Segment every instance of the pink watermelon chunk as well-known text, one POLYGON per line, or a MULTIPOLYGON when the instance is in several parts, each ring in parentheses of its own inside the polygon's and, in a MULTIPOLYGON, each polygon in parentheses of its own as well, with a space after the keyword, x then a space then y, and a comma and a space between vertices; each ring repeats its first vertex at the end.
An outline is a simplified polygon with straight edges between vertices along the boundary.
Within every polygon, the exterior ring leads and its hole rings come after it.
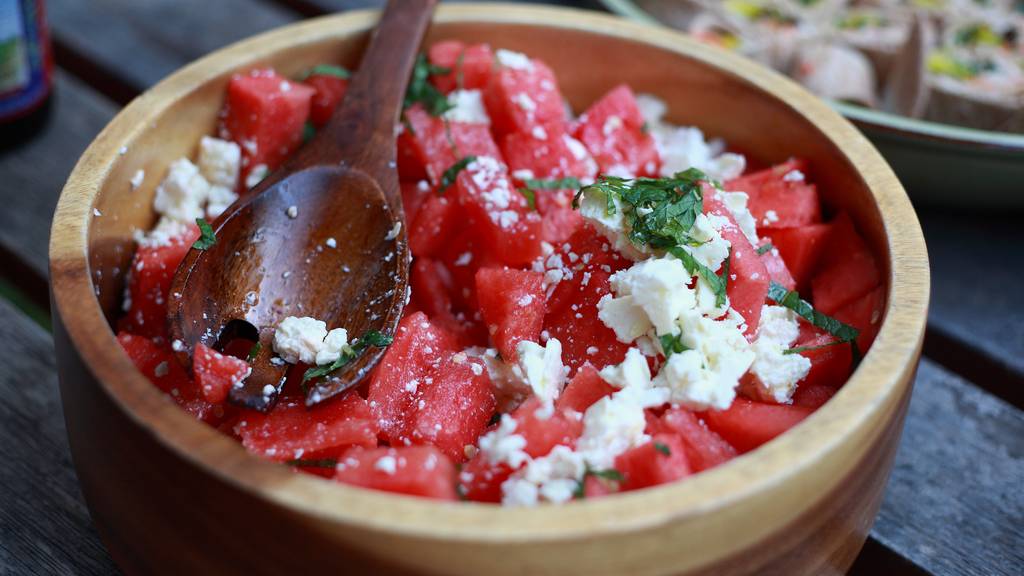
POLYGON ((512 362, 518 357, 516 348, 520 341, 539 341, 545 313, 545 298, 542 275, 537 272, 511 269, 489 268, 480 268, 476 274, 476 282, 478 298, 482 314, 492 341, 504 359, 512 362))
POLYGON ((574 134, 594 157, 601 172, 616 175, 658 176, 660 160, 653 137, 644 129, 644 121, 632 91, 627 85, 623 84, 613 89, 595 103, 580 117, 574 134))
POLYGON ((403 446, 394 448, 354 449, 347 452, 340 459, 334 475, 335 481, 366 488, 415 496, 454 501, 458 499, 456 489, 457 471, 451 460, 436 448, 428 446, 403 446))
POLYGON ((490 79, 493 62, 493 52, 488 44, 475 44, 469 45, 457 40, 445 40, 433 44, 428 51, 428 57, 431 64, 452 70, 447 74, 430 76, 432 82, 442 93, 448 93, 460 87, 465 90, 480 90, 486 88, 490 79))

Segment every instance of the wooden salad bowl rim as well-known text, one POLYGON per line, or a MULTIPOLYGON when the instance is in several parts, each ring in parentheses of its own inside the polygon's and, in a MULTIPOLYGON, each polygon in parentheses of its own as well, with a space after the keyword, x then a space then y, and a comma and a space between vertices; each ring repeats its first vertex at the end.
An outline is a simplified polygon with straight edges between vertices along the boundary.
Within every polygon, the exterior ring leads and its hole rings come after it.
MULTIPOLYGON (((854 127, 822 101, 784 77, 743 58, 696 42, 677 32, 597 13, 561 8, 495 4, 440 6, 434 21, 515 24, 572 29, 619 38, 681 54, 717 68, 785 102, 832 140, 864 180, 879 208, 890 258, 887 305, 878 338, 846 385, 832 399, 792 431, 749 454, 681 482, 605 498, 530 509, 513 509, 467 502, 449 503, 372 491, 327 482, 250 455, 238 442, 199 422, 172 403, 138 371, 119 346, 94 293, 88 258, 90 225, 97 196, 123 146, 130 146, 153 116, 210 79, 257 62, 276 51, 366 31, 375 23, 376 11, 362 11, 312 19, 264 33, 215 52, 179 70, 133 101, 103 130, 81 157, 64 188, 55 214, 50 247, 54 307, 80 357, 108 395, 145 432, 189 463, 241 490, 305 515, 382 534, 402 534, 439 541, 508 542, 555 542, 587 535, 612 535, 706 517, 778 484, 799 481, 800 474, 842 443, 874 435, 869 426, 908 393, 923 339, 929 291, 928 260, 921 229, 904 189, 877 151, 854 127)), ((782 523, 794 520, 798 514, 781 502, 772 507, 782 523)), ((737 544, 709 543, 706 550, 710 558, 737 544)), ((751 538, 767 537, 753 529, 751 538)))

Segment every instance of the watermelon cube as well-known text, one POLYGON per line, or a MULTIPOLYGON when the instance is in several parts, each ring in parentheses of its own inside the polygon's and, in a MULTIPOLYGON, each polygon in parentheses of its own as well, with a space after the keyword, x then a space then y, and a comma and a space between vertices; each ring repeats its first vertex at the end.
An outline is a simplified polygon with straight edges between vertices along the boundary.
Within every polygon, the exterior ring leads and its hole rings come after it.
POLYGON ((621 84, 607 93, 580 116, 574 134, 584 145, 596 161, 601 173, 620 175, 654 177, 658 175, 660 160, 654 139, 644 128, 644 120, 632 91, 628 85, 621 84))
POLYGON ((832 386, 820 385, 810 385, 800 384, 792 397, 793 405, 815 409, 819 408, 827 402, 837 392, 837 388, 832 386))
POLYGON ((517 57, 503 58, 500 50, 497 66, 484 93, 484 100, 495 134, 502 136, 512 133, 529 133, 536 127, 551 122, 564 122, 566 115, 562 97, 553 71, 540 60, 517 57))
POLYGON ((821 267, 811 280, 812 293, 814 306, 825 314, 832 314, 844 306, 860 298, 880 285, 882 281, 881 272, 867 245, 856 231, 850 218, 845 213, 836 218, 827 244, 822 254, 821 267))
POLYGON ((803 322, 800 335, 793 347, 810 348, 800 353, 811 361, 811 368, 807 375, 798 385, 798 390, 802 387, 828 386, 836 388, 842 385, 850 375, 853 364, 852 347, 847 344, 834 344, 836 338, 803 322))
POLYGON ((428 58, 431 64, 449 69, 450 73, 431 76, 431 82, 442 92, 447 94, 457 89, 474 90, 482 90, 489 84, 494 57, 489 44, 475 44, 469 45, 457 40, 445 40, 433 44, 428 51, 428 58))
POLYGON ((599 400, 614 393, 616 389, 605 381, 594 367, 588 364, 584 364, 566 386, 556 401, 556 406, 560 409, 570 409, 582 413, 599 400))
POLYGON ((352 446, 377 447, 377 420, 367 403, 356 392, 350 392, 345 395, 307 408, 303 400, 298 398, 282 398, 269 413, 249 412, 239 418, 234 430, 249 451, 273 460, 312 459, 336 457, 352 446))
POLYGON ((880 328, 885 304, 885 287, 879 286, 867 294, 837 310, 834 315, 836 319, 853 326, 858 329, 860 333, 857 339, 858 348, 862 352, 866 352, 873 342, 880 328))
POLYGON ((464 352, 450 356, 426 375, 418 386, 409 436, 414 444, 428 444, 436 447, 454 461, 461 462, 466 459, 466 447, 474 445, 478 437, 482 434, 495 410, 496 402, 490 379, 485 366, 480 360, 468 357, 464 352))
POLYGON ((810 282, 819 261, 832 227, 831 223, 824 224, 813 224, 791 228, 765 229, 761 232, 768 237, 774 247, 779 253, 796 284, 796 289, 802 293, 808 293, 810 282))
POLYGON ((224 403, 231 388, 240 385, 245 378, 250 374, 251 369, 248 363, 238 358, 220 353, 201 343, 196 346, 193 356, 193 378, 202 396, 206 401, 216 404, 224 403))
POLYGON ((180 235, 171 238, 165 243, 158 245, 143 245, 137 249, 132 264, 128 281, 128 310, 119 322, 119 329, 135 334, 153 337, 165 337, 167 333, 167 304, 168 294, 173 277, 179 265, 199 235, 198 227, 190 223, 180 235))
MULTIPOLYGON (((410 139, 408 143, 431 183, 436 186, 440 184, 444 173, 459 161, 468 156, 487 157, 501 159, 500 151, 492 136, 488 125, 483 123, 445 122, 442 118, 432 116, 418 104, 405 110, 406 128, 410 139)), ((440 192, 452 192, 450 189, 440 192)))
POLYGON ((193 399, 199 396, 198 392, 184 368, 175 356, 172 350, 166 344, 158 343, 149 337, 121 332, 117 336, 118 341, 137 369, 162 391, 176 398, 182 398, 193 399))
POLYGON ((318 128, 327 124, 337 107, 343 99, 348 86, 348 80, 331 75, 323 74, 313 74, 303 82, 315 90, 311 99, 309 120, 318 128))
POLYGON ((621 489, 626 491, 644 488, 675 481, 689 475, 691 471, 681 437, 674 434, 659 433, 653 436, 650 442, 628 450, 615 458, 615 468, 622 476, 621 489))
POLYGON ((762 403, 738 397, 728 409, 721 411, 711 410, 701 414, 708 427, 741 453, 745 453, 766 443, 794 426, 812 413, 813 409, 801 406, 762 403))
POLYGON ((408 440, 412 431, 414 413, 418 399, 418 385, 438 366, 457 350, 457 344, 450 334, 435 325, 421 312, 406 317, 400 322, 392 343, 388 348, 371 376, 368 391, 369 404, 379 424, 380 438, 393 445, 402 445, 408 440))
POLYGON ((454 464, 438 449, 428 446, 389 447, 368 450, 352 449, 340 459, 334 475, 335 481, 366 488, 415 496, 454 501, 458 499, 456 488, 457 472, 454 464))
POLYGON ((798 159, 792 159, 784 163, 762 171, 749 174, 725 183, 725 190, 746 192, 749 196, 748 208, 755 218, 759 229, 772 229, 802 226, 820 221, 820 204, 816 187, 806 181, 806 162, 798 159))
POLYGON ((669 408, 661 417, 654 429, 676 434, 681 438, 688 462, 693 471, 697 472, 708 469, 723 463, 737 456, 736 450, 718 434, 708 428, 706 424, 691 411, 681 408, 669 408))
POLYGON ((481 311, 493 344, 507 361, 514 361, 518 356, 516 348, 520 341, 539 341, 545 314, 545 294, 543 288, 543 279, 540 273, 531 271, 497 268, 480 268, 476 274, 477 295, 481 311))
POLYGON ((423 202, 419 209, 413 222, 408 231, 409 247, 415 257, 428 257, 436 255, 444 248, 451 235, 456 232, 460 209, 454 200, 444 196, 430 195, 423 202))
POLYGON ((735 221, 731 213, 718 196, 717 192, 710 185, 704 184, 704 212, 728 219, 729 223, 720 230, 721 236, 731 244, 731 254, 729 262, 729 274, 726 285, 730 306, 743 317, 747 325, 745 335, 749 338, 753 338, 757 331, 762 307, 766 299, 770 282, 770 277, 763 261, 735 221))
POLYGON ((513 188, 505 165, 498 158, 481 156, 460 172, 456 184, 458 198, 465 215, 486 253, 501 263, 516 267, 528 265, 541 255, 541 232, 542 222, 538 213, 530 208, 525 197, 513 188))
POLYGON ((761 255, 761 260, 765 267, 771 280, 772 281, 781 285, 788 290, 796 290, 796 282, 777 249, 771 249, 761 255))
POLYGON ((242 151, 242 172, 240 181, 245 183, 248 173, 255 167, 261 165, 273 171, 301 144, 304 126, 310 116, 311 102, 315 89, 306 85, 288 80, 270 69, 257 69, 244 74, 236 74, 229 82, 220 130, 221 137, 238 143, 242 151))

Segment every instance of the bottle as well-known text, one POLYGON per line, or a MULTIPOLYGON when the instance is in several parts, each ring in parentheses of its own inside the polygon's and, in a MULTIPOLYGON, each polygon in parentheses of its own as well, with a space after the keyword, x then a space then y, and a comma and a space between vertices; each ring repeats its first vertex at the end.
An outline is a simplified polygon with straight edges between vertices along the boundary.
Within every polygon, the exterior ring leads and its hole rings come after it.
POLYGON ((38 131, 47 118, 52 88, 53 58, 46 18, 44 0, 0 0, 0 144, 6 145, 18 143, 38 131))

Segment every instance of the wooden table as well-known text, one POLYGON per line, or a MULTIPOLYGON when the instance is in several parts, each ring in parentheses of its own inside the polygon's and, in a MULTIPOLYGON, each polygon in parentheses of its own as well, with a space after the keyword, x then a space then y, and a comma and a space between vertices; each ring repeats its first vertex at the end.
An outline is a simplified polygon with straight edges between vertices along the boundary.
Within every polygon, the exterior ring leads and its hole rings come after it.
MULTIPOLYGON (((67 449, 49 330, 47 283, 47 243, 51 215, 62 185, 82 150, 123 104, 178 67, 218 47, 272 27, 332 11, 376 5, 375 0, 50 0, 48 4, 57 57, 56 91, 45 127, 29 140, 0 148, 0 340, 5 346, 0 379, 0 574, 108 574, 118 572, 98 539, 81 498, 67 449)), ((922 205, 918 207, 933 262, 933 292, 926 344, 901 445, 879 518, 852 572, 858 574, 1024 574, 1024 333, 1024 255, 1019 214, 936 209, 922 205)), ((563 4, 599 9, 595 1, 564 0, 563 4)))

